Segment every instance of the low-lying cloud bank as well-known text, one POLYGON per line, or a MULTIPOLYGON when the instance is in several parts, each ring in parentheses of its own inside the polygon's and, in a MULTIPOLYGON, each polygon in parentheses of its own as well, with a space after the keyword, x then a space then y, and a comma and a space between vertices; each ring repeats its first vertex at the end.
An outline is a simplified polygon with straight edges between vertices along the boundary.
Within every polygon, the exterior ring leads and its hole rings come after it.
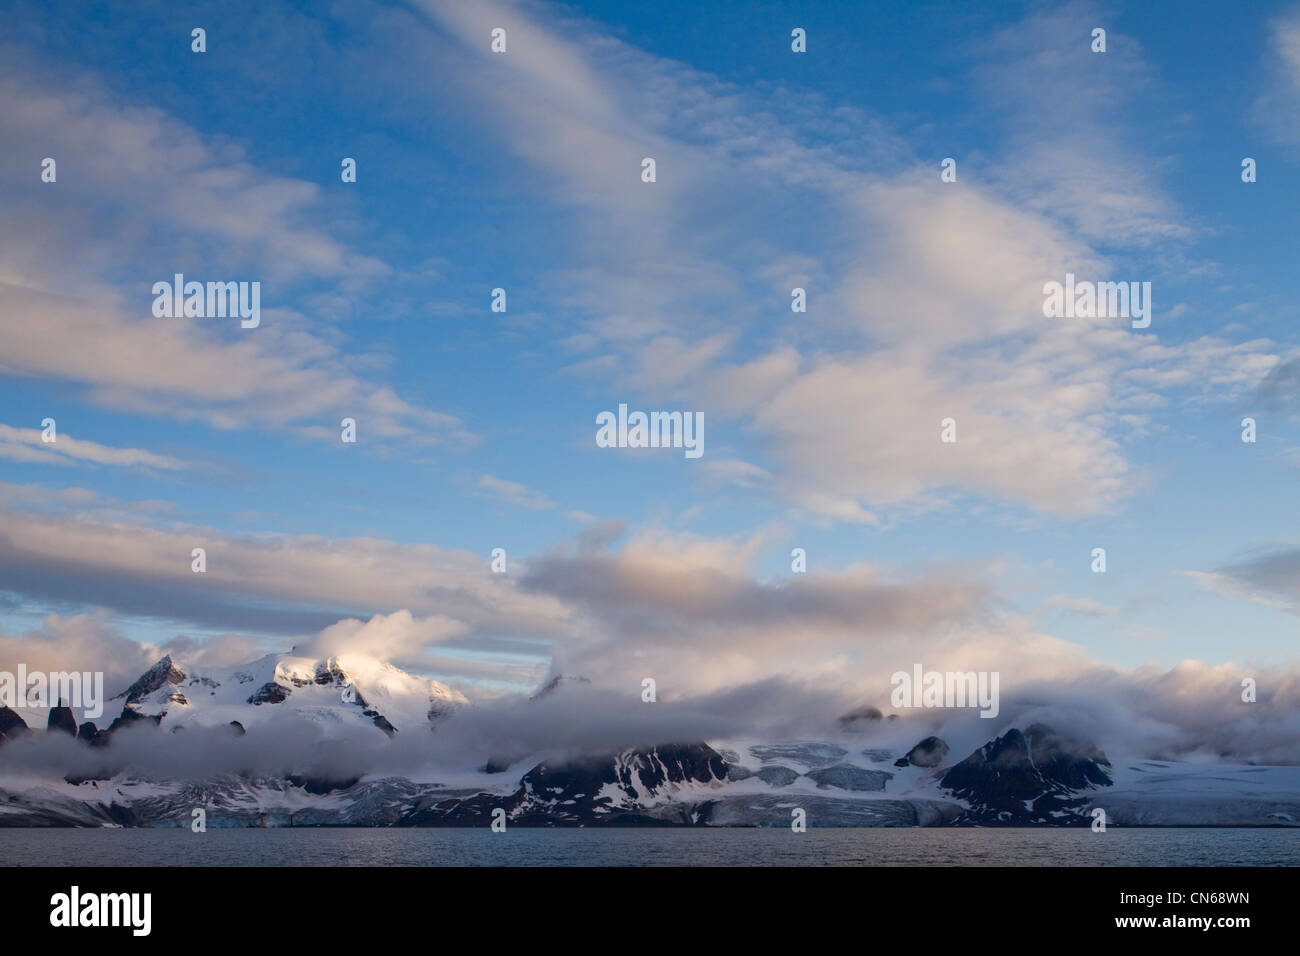
MULTIPOLYGON (((118 730, 108 748, 93 748, 54 732, 13 739, 0 746, 0 765, 8 775, 100 777, 124 771, 143 777, 202 779, 225 773, 278 777, 295 775, 341 782, 368 775, 393 775, 452 783, 472 781, 489 761, 499 767, 678 742, 826 740, 854 749, 882 749, 902 753, 922 738, 935 733, 949 742, 957 760, 1008 729, 1043 722, 1103 748, 1113 762, 1141 759, 1270 764, 1300 764, 1300 672, 1294 669, 1248 673, 1239 667, 1187 661, 1170 670, 1089 667, 1075 673, 1018 680, 1013 669, 1002 675, 1000 711, 995 719, 980 718, 976 709, 902 709, 891 706, 887 672, 814 679, 773 676, 692 693, 665 693, 653 702, 644 701, 639 681, 562 679, 552 691, 531 697, 518 695, 475 702, 434 725, 403 726, 390 739, 359 720, 355 725, 324 724, 287 710, 259 722, 240 737, 225 726, 156 727, 146 720, 118 730), (846 726, 839 718, 869 704, 882 713, 846 726), (1256 680, 1258 700, 1242 701, 1243 677, 1256 680)), ((362 627, 392 628, 395 623, 386 619, 362 627)), ((100 726, 118 712, 112 704, 100 726)))
MULTIPOLYGON (((143 774, 282 773, 351 777, 369 773, 414 774, 431 780, 505 762, 697 740, 837 739, 858 747, 905 750, 922 737, 938 733, 963 755, 1010 727, 1041 721, 1099 744, 1113 759, 1177 759, 1249 763, 1300 763, 1300 669, 1185 661, 1171 668, 1122 669, 1097 662, 1081 647, 1037 631, 1027 619, 1005 609, 987 568, 952 563, 900 568, 866 564, 764 579, 752 569, 775 546, 776 530, 728 540, 644 530, 615 547, 623 528, 603 525, 526 563, 509 580, 450 552, 380 543, 281 541, 280 560, 326 575, 286 588, 264 540, 228 541, 241 554, 240 569, 208 577, 212 597, 250 600, 247 562, 277 572, 259 583, 261 597, 313 599, 337 582, 335 597, 361 593, 382 573, 385 598, 419 597, 414 609, 344 618, 284 640, 232 632, 205 639, 178 637, 155 645, 127 639, 109 614, 50 617, 33 632, 0 636, 0 669, 103 671, 109 695, 120 692, 168 651, 200 671, 243 663, 275 650, 318 659, 353 653, 446 680, 474 701, 434 726, 400 725, 391 740, 363 722, 342 731, 277 713, 237 739, 197 727, 124 730, 106 750, 78 748, 69 740, 1 748, 3 765, 87 775, 126 765, 143 774), (891 675, 919 665, 927 671, 997 673, 1000 697, 994 718, 980 718, 978 708, 899 708, 891 699, 891 675), (456 557, 463 567, 421 572, 421 556, 456 557), (436 671, 458 654, 474 676, 461 680, 436 671), (840 716, 870 706, 884 715, 842 727, 840 716), (484 693, 483 680, 527 688, 523 693, 484 693), (533 692, 554 675, 568 675, 553 692, 534 697, 533 692), (432 586, 450 574, 467 583, 443 592, 432 586), (347 557, 364 553, 374 558, 351 571, 347 557), (1244 700, 1246 679, 1254 681, 1254 701, 1244 700), (653 681, 654 702, 642 698, 653 681)), ((150 538, 137 539, 137 550, 121 554, 119 591, 159 566, 150 538)), ((55 524, 42 548, 55 549, 63 528, 55 524)), ((100 727, 119 712, 112 704, 100 727)), ((86 579, 108 570, 85 568, 86 579)), ((43 725, 40 711, 23 715, 43 725)))

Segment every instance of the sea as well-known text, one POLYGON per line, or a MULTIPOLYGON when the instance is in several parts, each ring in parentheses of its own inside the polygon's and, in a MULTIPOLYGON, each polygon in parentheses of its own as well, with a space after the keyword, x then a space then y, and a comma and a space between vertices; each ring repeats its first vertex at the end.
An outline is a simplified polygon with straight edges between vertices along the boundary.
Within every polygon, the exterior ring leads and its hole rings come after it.
POLYGON ((810 828, 803 833, 784 828, 582 829, 510 828, 500 833, 481 827, 410 829, 340 828, 212 829, 198 833, 186 829, 0 829, 0 857, 7 866, 106 867, 137 866, 383 866, 850 866, 854 867, 927 866, 954 867, 985 866, 1300 866, 1300 828, 1108 828, 1104 833, 1085 829, 984 828, 810 828))

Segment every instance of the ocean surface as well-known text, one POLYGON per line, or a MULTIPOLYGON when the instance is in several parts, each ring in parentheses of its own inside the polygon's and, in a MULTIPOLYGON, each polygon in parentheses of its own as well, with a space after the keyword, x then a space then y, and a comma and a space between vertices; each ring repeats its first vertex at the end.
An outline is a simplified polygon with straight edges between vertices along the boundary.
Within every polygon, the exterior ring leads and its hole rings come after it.
POLYGON ((1103 834, 1086 829, 811 829, 801 834, 785 829, 512 829, 496 834, 487 829, 211 829, 201 834, 185 829, 0 829, 0 858, 8 866, 522 866, 672 866, 676 865, 807 866, 1300 866, 1300 829, 1154 828, 1111 828, 1103 834))

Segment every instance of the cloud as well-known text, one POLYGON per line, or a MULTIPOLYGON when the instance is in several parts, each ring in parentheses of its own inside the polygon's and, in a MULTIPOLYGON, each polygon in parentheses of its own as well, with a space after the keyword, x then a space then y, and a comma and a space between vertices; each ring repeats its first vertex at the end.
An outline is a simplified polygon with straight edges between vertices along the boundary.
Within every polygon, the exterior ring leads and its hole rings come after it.
POLYGON ((317 630, 345 616, 368 617, 402 608, 463 621, 478 633, 522 632, 545 638, 564 620, 564 608, 553 599, 520 591, 510 576, 490 573, 487 556, 421 544, 399 544, 375 538, 326 539, 315 535, 231 534, 210 528, 177 524, 159 525, 138 514, 101 515, 61 500, 52 504, 26 496, 11 495, 0 503, 0 577, 10 590, 37 600, 73 606, 100 606, 125 614, 261 634, 299 634, 317 630), (191 571, 193 548, 206 549, 206 573, 191 571))
POLYGON ((0 59, 0 135, 11 147, 0 160, 0 172, 7 183, 30 181, 29 156, 51 156, 58 161, 59 180, 38 191, 6 187, 3 192, 9 227, 0 238, 0 323, 8 330, 0 374, 71 384, 92 403, 139 415, 202 421, 221 429, 264 427, 337 442, 340 417, 356 417, 361 434, 395 443, 472 442, 474 438, 456 417, 417 406, 361 374, 375 357, 353 352, 336 332, 312 322, 292 306, 306 296, 303 282, 328 284, 352 295, 392 271, 386 264, 355 254, 317 225, 330 211, 317 185, 264 173, 248 161, 240 147, 222 138, 207 137, 161 110, 124 104, 91 76, 56 74, 16 53, 0 59), (195 280, 262 281, 263 320, 257 329, 241 329, 234 321, 152 317, 152 283, 180 272, 195 280), (123 226, 122 209, 130 209, 130 228, 123 226))
MULTIPOLYGON (((22 664, 28 673, 99 672, 105 674, 103 689, 106 697, 116 693, 140 676, 161 654, 156 646, 127 638, 104 613, 69 616, 48 615, 39 628, 19 634, 10 634, 0 631, 0 670, 14 675, 22 664)), ((49 712, 28 708, 15 708, 29 725, 44 727, 49 712)), ((115 715, 110 704, 100 700, 108 720, 100 720, 100 726, 105 726, 115 715)))
POLYGON ((478 479, 477 486, 484 493, 499 500, 534 511, 552 509, 556 506, 548 497, 519 483, 498 478, 490 474, 485 474, 478 479))
POLYGON ((463 624, 440 614, 418 619, 406 609, 387 615, 376 615, 367 621, 348 619, 330 625, 306 642, 295 646, 295 651, 304 656, 325 658, 347 653, 364 655, 386 661, 411 659, 423 653, 426 649, 451 637, 463 634, 469 629, 463 624))
POLYGON ((13 148, 3 162, 7 173, 17 179, 17 163, 23 163, 23 181, 31 179, 30 156, 55 158, 59 180, 39 191, 14 191, 0 277, 9 282, 47 282, 61 274, 63 262, 80 261, 81 268, 58 288, 73 288, 94 274, 124 265, 129 254, 182 262, 207 261, 256 268, 259 274, 287 278, 306 275, 375 277, 391 271, 384 263, 355 254, 316 225, 322 200, 317 184, 262 172, 249 161, 241 147, 226 137, 209 137, 161 109, 126 103, 85 70, 56 72, 21 51, 8 49, 0 73, 0 134, 13 148), (131 228, 123 230, 118 206, 132 210, 131 228))
POLYGON ((704 483, 715 486, 733 486, 750 489, 762 489, 770 484, 771 474, 755 464, 735 459, 714 459, 703 462, 703 470, 705 474, 704 483))
POLYGON ((999 612, 991 583, 967 566, 936 565, 904 574, 887 567, 854 565, 839 571, 812 571, 766 582, 753 576, 752 565, 759 556, 780 548, 773 531, 743 539, 711 539, 646 530, 614 551, 609 538, 584 539, 532 560, 520 583, 526 590, 555 597, 572 610, 566 638, 555 642, 555 672, 584 675, 602 686, 638 687, 644 677, 655 677, 662 696, 692 696, 781 675, 800 681, 822 681, 839 696, 866 695, 873 703, 889 695, 888 674, 917 660, 970 664, 978 659, 998 670, 1017 667, 1032 674, 1048 660, 1075 660, 1079 651, 1063 642, 1033 633, 999 612))
POLYGON ((1255 396, 1255 402, 1270 411, 1280 411, 1293 415, 1300 414, 1300 358, 1294 358, 1274 365, 1260 383, 1255 396))
POLYGON ((76 301, 0 282, 0 321, 15 330, 0 366, 7 373, 84 385, 87 400, 113 409, 154 417, 165 415, 185 421, 198 420, 222 429, 264 427, 292 430, 305 437, 338 441, 337 415, 357 418, 360 435, 427 443, 440 439, 460 443, 474 440, 455 417, 413 406, 385 386, 368 383, 349 369, 345 353, 308 333, 266 323, 241 338, 226 339, 197 320, 129 318, 114 295, 104 292, 99 302, 76 301))
POLYGON ((496 118, 481 135, 500 138, 528 170, 519 174, 577 224, 557 292, 586 320, 572 373, 621 396, 632 390, 648 404, 686 403, 710 416, 717 436, 735 436, 727 458, 757 469, 726 476, 829 520, 875 526, 890 517, 987 499, 1047 515, 1111 514, 1148 479, 1129 462, 1128 443, 1146 429, 1150 410, 1169 402, 1230 401, 1250 392, 1280 359, 1271 341, 1177 340, 1161 324, 1159 275, 1153 328, 1140 334, 1121 321, 1044 319, 1042 285, 1067 273, 1140 280, 1157 267, 1135 256, 1159 254, 1174 273, 1190 229, 1156 181, 1151 158, 1133 148, 1113 107, 1160 91, 1134 40, 1114 33, 1115 55, 1093 56, 1086 41, 1096 16, 1087 5, 1032 16, 971 53, 982 113, 1004 131, 1000 155, 981 162, 1011 170, 992 180, 971 168, 951 185, 876 118, 762 84, 746 89, 632 48, 585 21, 527 6, 430 2, 420 5, 444 34, 464 83, 465 109, 496 118), (775 324, 794 285, 808 286, 808 312, 775 324), (494 25, 505 25, 513 43, 507 56, 493 56, 482 39, 494 25), (658 182, 642 184, 636 175, 646 154, 658 160, 658 182), (940 444, 940 421, 957 420, 958 442, 940 444), (1077 104, 1078 122, 1061 119, 1060 102, 1077 104), (1031 138, 1041 125, 1053 132, 1045 141, 1031 138))
POLYGON ((1119 612, 1119 608, 1091 599, 1060 594, 1051 596, 1042 602, 1042 607, 1068 613, 1091 617, 1111 616, 1119 612))
POLYGON ((22 429, 0 424, 0 456, 27 462, 53 462, 63 464, 85 462, 119 467, 170 470, 181 470, 189 467, 187 463, 171 457, 133 448, 116 448, 56 433, 56 440, 48 443, 42 439, 42 431, 38 429, 22 429))
MULTIPOLYGON (((36 746, 6 746, 3 757, 7 774, 132 771, 135 775, 210 779, 222 773, 263 774, 303 773, 336 779, 371 773, 443 780, 471 775, 488 757, 527 762, 582 753, 608 753, 628 747, 697 740, 845 739, 836 717, 864 700, 860 690, 840 675, 818 679, 773 675, 685 693, 660 683, 660 701, 649 707, 640 698, 640 685, 571 683, 535 701, 522 696, 479 701, 440 724, 435 734, 406 730, 390 740, 366 728, 329 727, 288 714, 268 713, 236 747, 229 737, 192 726, 179 736, 135 727, 120 734, 107 751, 93 751, 57 737, 36 746)), ((966 710, 903 710, 894 720, 859 728, 851 743, 902 752, 924 736, 937 733, 950 743, 956 760, 1008 729, 1040 721, 1102 746, 1113 763, 1138 759, 1284 764, 1300 763, 1300 673, 1295 669, 1259 669, 1185 661, 1172 668, 1118 669, 1077 660, 1057 662, 1057 671, 1012 680, 1003 672, 1000 718, 989 722, 966 710), (1257 680, 1258 702, 1247 704, 1240 699, 1244 677, 1257 680)), ((24 660, 47 669, 68 669, 72 662, 146 663, 157 653, 133 652, 110 630, 81 618, 47 621, 42 634, 22 635, 24 660), (31 656, 37 646, 52 657, 31 656)), ((319 635, 314 650, 330 649, 341 636, 371 648, 388 645, 386 637, 429 627, 410 615, 397 614, 369 622, 345 621, 319 635)), ((9 664, 12 639, 0 636, 0 669, 9 664)))
MULTIPOLYGON (((473 708, 441 727, 435 739, 404 740, 392 747, 364 737, 326 746, 343 764, 358 771, 414 772, 419 768, 480 766, 485 755, 587 752, 689 739, 836 735, 838 715, 866 703, 892 713, 890 674, 919 665, 935 671, 998 671, 1002 696, 999 721, 985 722, 964 711, 904 711, 860 741, 902 750, 926 734, 939 733, 959 751, 971 750, 1008 728, 1041 720, 1095 740, 1116 759, 1205 759, 1284 763, 1300 761, 1300 674, 1291 670, 1185 661, 1172 668, 1117 668, 1094 662, 1078 647, 1034 631, 1024 620, 1001 609, 992 585, 971 567, 938 565, 906 575, 869 564, 769 581, 756 578, 751 567, 775 544, 770 533, 724 540, 646 531, 614 551, 609 527, 531 562, 522 589, 566 609, 563 624, 555 628, 553 671, 590 678, 583 690, 529 703, 522 695, 481 694, 473 708), (659 701, 649 708, 639 700, 643 679, 655 678, 659 701), (1259 685, 1259 703, 1244 705, 1239 694, 1245 676, 1259 685)), ((230 665, 265 648, 233 633, 207 643, 180 638, 161 646, 126 640, 103 616, 49 617, 39 631, 0 638, 0 668, 105 670, 110 688, 119 691, 167 649, 211 666, 230 665)), ((474 627, 441 612, 418 614, 402 609, 364 619, 335 620, 295 644, 300 655, 387 657, 417 670, 457 664, 456 646, 474 627)), ((226 759, 245 759, 214 742, 200 766, 159 740, 157 748, 127 743, 111 757, 140 767, 200 775, 220 772, 226 759)), ((318 729, 272 721, 251 752, 272 754, 267 770, 299 765, 320 741, 318 729)), ((543 674, 537 662, 505 653, 473 660, 467 682, 506 680, 534 687, 543 674)))
POLYGON ((1093 666, 1074 676, 1018 690, 1021 706, 1013 705, 1007 719, 1025 721, 1036 715, 1054 714, 1058 723, 1068 722, 1098 741, 1104 741, 1113 760, 1133 758, 1275 764, 1300 764, 1300 673, 1295 666, 1267 668, 1224 663, 1213 665, 1189 659, 1167 669, 1150 665, 1132 670, 1093 666), (1258 699, 1254 704, 1242 701, 1242 680, 1256 679, 1258 699))
POLYGON ((1188 571, 1183 573, 1208 591, 1300 614, 1300 548, 1286 547, 1266 551, 1247 560, 1212 571, 1188 571))
POLYGON ((1273 132, 1274 136, 1281 142, 1289 144, 1300 142, 1300 123, 1295 120, 1300 107, 1300 7, 1296 7, 1274 18, 1270 23, 1269 54, 1265 64, 1266 89, 1255 102, 1253 112, 1255 120, 1273 132))
MULTIPOLYGON (((722 457, 703 461, 701 484, 743 488, 831 521, 880 526, 894 516, 983 502, 1065 517, 1111 513, 1147 479, 1128 451, 1162 405, 1234 401, 1253 394, 1284 407, 1294 392, 1293 358, 1267 340, 1188 339, 1162 304, 1192 227, 1158 182, 1162 162, 1129 137, 1129 104, 1158 102, 1161 91, 1133 39, 1113 32, 1106 58, 1088 53, 1089 6, 1039 12, 971 51, 976 116, 997 148, 961 156, 959 183, 940 183, 934 158, 864 112, 759 82, 745 88, 634 48, 560 7, 426 1, 380 13, 371 43, 340 53, 383 74, 383 106, 394 114, 465 118, 465 151, 500 166, 563 240, 544 250, 539 293, 565 315, 564 340, 587 389, 705 411, 722 457), (1066 273, 1157 280, 1155 323, 1144 335, 1107 320, 1044 320, 1041 285, 1066 273), (509 29, 510 55, 492 56, 486 38, 495 25, 509 29), (808 289, 809 312, 789 313, 792 286, 808 289), (658 182, 640 182, 641 158, 658 160, 658 182), (941 419, 956 419, 957 443, 939 442, 941 419)), ((130 646, 101 616, 51 618, 41 631, 7 641, 133 671, 166 648, 232 663, 280 634, 321 652, 356 647, 487 682, 529 684, 554 647, 554 668, 590 676, 592 697, 529 708, 510 698, 468 714, 445 746, 594 747, 647 739, 740 732, 821 733, 846 707, 888 700, 890 672, 902 668, 997 670, 1002 676, 1008 722, 1054 715, 1147 754, 1296 759, 1295 675, 1261 670, 1261 708, 1241 711, 1239 667, 1185 662, 1172 669, 1115 670, 1006 610, 988 569, 964 564, 860 564, 765 580, 753 569, 789 552, 780 529, 721 539, 641 528, 619 545, 622 528, 578 512, 590 531, 500 576, 489 573, 486 554, 375 539, 233 533, 162 519, 156 506, 107 501, 93 492, 0 486, 0 578, 21 597, 58 606, 96 605, 170 625, 226 629, 221 637, 130 646), (640 705, 640 680, 656 678, 664 708, 640 705), (190 571, 190 550, 207 549, 207 573, 190 571)), ((239 144, 115 95, 92 77, 7 58, 0 82, 1 172, 9 230, 0 239, 0 320, 9 331, 0 368, 7 375, 49 381, 114 410, 337 441, 339 417, 357 417, 363 440, 473 442, 458 418, 421 406, 371 378, 376 364, 295 304, 354 298, 393 269, 348 247, 328 224, 339 200, 313 184, 259 169, 239 144), (222 278, 268 277, 262 328, 149 318, 147 288, 180 262, 222 269, 222 278), (60 182, 37 194, 30 157, 58 154, 60 182)), ((1284 548, 1217 571, 1189 572, 1205 586, 1290 609, 1300 606, 1295 553, 1284 548)), ((80 441, 56 452, 79 461, 162 469, 167 456, 80 441)), ((934 725, 976 747, 996 730, 949 715, 903 715, 899 738, 934 725)), ((530 510, 555 504, 526 485, 484 473, 477 491, 530 510)), ((1290 17, 1275 23, 1275 48, 1289 85, 1298 75, 1290 17)), ((1113 614, 1108 605, 1058 594, 1044 606, 1078 614, 1113 614)), ((46 453, 13 428, 0 441, 7 457, 46 453)), ((270 762, 303 753, 288 734, 270 762)))
POLYGON ((1094 4, 1074 2, 1033 13, 990 37, 974 40, 975 71, 989 112, 1006 132, 1004 155, 972 175, 995 177, 1001 192, 1030 210, 1068 224, 1072 232, 1099 244, 1150 247, 1190 238, 1192 231, 1154 181, 1152 158, 1133 148, 1126 124, 1142 121, 1129 112, 1134 105, 1148 106, 1164 97, 1159 81, 1148 65, 1139 40, 1108 26, 1105 55, 1091 52, 1091 29, 1109 20, 1094 4))

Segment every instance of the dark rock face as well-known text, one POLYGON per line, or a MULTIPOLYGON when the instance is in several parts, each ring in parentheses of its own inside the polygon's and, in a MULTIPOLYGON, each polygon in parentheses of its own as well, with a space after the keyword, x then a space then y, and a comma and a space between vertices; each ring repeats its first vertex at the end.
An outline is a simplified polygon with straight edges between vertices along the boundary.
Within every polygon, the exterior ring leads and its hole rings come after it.
POLYGON ((0 734, 10 739, 29 731, 29 727, 20 715, 12 709, 6 706, 0 706, 0 734))
POLYGON ((241 737, 246 735, 246 731, 243 725, 238 720, 231 720, 228 725, 232 732, 233 736, 241 737))
POLYGON ((578 813, 576 805, 581 804, 585 813, 592 813, 599 808, 604 812, 609 812, 611 801, 609 797, 601 797, 600 792, 608 785, 615 785, 618 780, 616 765, 617 758, 599 756, 579 758, 557 765, 544 762, 530 770, 522 777, 522 795, 541 805, 549 804, 563 807, 572 801, 575 808, 571 813, 578 813))
POLYGON ((761 769, 754 774, 770 786, 777 787, 788 786, 800 777, 798 771, 779 765, 761 767, 761 769))
POLYGON ((123 708, 122 714, 113 720, 107 730, 97 734, 97 739, 101 736, 109 736, 122 727, 127 726, 143 721, 151 721, 156 726, 160 723, 163 715, 144 715, 132 706, 128 705, 123 708))
POLYGON ((288 698, 290 690, 274 682, 268 682, 263 685, 248 698, 247 702, 254 705, 273 704, 282 702, 288 698))
POLYGON ((359 691, 354 686, 351 690, 351 699, 354 704, 361 707, 364 716, 370 718, 373 724, 391 738, 397 732, 395 727, 377 710, 369 706, 359 691))
POLYGON ((694 802, 669 807, 657 816, 629 805, 680 785, 724 780, 729 768, 718 753, 705 744, 671 744, 628 750, 612 755, 587 755, 556 763, 542 762, 524 774, 519 789, 510 795, 480 794, 421 807, 400 821, 405 826, 437 825, 486 826, 494 810, 505 809, 511 826, 549 826, 594 825, 638 826, 693 825, 700 823, 694 802))
POLYGON ((321 777, 312 777, 301 775, 292 775, 287 778, 290 783, 314 795, 323 795, 338 790, 346 790, 352 787, 359 781, 359 777, 339 779, 333 779, 321 777))
POLYGON ((815 781, 820 789, 832 788, 853 791, 880 791, 885 789, 887 782, 894 776, 888 772, 862 769, 846 764, 840 764, 830 767, 807 771, 806 776, 815 781))
POLYGON ((640 788, 654 794, 669 783, 722 780, 727 776, 727 765, 720 755, 704 743, 692 745, 680 744, 663 745, 647 752, 625 752, 619 766, 619 782, 630 795, 639 797, 637 782, 639 778, 640 788))
POLYGON ((850 731, 859 730, 874 723, 881 721, 883 716, 881 711, 874 706, 864 705, 850 711, 839 718, 839 723, 842 729, 850 731))
POLYGON ((921 741, 910 750, 906 755, 895 762, 896 767, 905 767, 909 765, 928 768, 939 766, 949 753, 949 746, 941 738, 930 736, 921 741))
POLYGON ((86 743, 92 742, 98 732, 98 728, 94 722, 88 721, 82 724, 77 732, 77 739, 86 743))
POLYGON ((78 733, 77 724, 71 709, 65 706, 58 706, 51 709, 47 721, 47 732, 54 731, 60 731, 75 737, 78 733))
POLYGON ((166 684, 181 685, 186 679, 186 674, 172 662, 172 658, 168 655, 161 659, 148 670, 119 697, 125 696, 127 704, 131 704, 156 691, 166 684))
POLYGON ((988 744, 948 770, 941 780, 941 786, 972 805, 957 823, 1020 825, 1034 824, 1087 825, 1091 821, 1082 813, 1087 800, 1076 795, 1078 791, 1111 784, 1109 760, 1091 743, 1064 738, 1042 724, 1034 724, 1023 733, 1016 728, 988 744))
POLYGON ((335 660, 331 659, 318 662, 315 670, 314 681, 317 685, 328 686, 342 686, 348 682, 349 678, 335 660))
POLYGON ((1072 789, 1081 789, 1092 786, 1108 786, 1112 784, 1110 764, 1104 753, 1093 744, 1064 737, 1043 724, 1035 724, 1026 729, 1026 735, 1031 744, 1031 759, 1046 778, 1072 789))

